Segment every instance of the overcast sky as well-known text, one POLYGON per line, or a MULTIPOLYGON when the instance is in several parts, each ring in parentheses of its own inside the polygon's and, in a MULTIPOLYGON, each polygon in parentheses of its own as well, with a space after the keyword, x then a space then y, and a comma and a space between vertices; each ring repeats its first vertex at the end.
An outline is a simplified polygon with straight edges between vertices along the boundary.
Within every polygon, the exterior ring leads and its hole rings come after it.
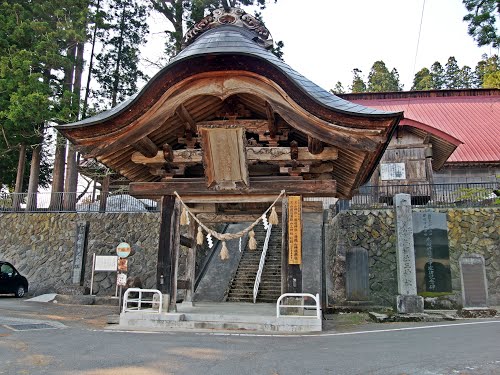
MULTIPOLYGON (((473 69, 483 53, 499 53, 489 48, 478 48, 473 40, 467 33, 467 24, 462 20, 466 12, 461 0, 426 0, 425 5, 418 53, 415 60, 419 30, 424 0, 279 0, 275 5, 272 0, 263 12, 264 20, 275 41, 282 40, 285 44, 284 59, 290 66, 314 82, 326 89, 333 88, 337 81, 341 81, 347 90, 352 81, 352 69, 357 68, 362 70, 365 79, 374 61, 383 60, 390 70, 395 67, 398 71, 405 90, 410 90, 414 73, 424 67, 430 67, 434 61, 440 61, 444 66, 449 56, 455 56, 460 66, 468 65, 473 69)), ((161 27, 162 19, 155 17, 155 25, 152 31, 161 27)), ((163 34, 156 34, 157 41, 163 38, 163 34)))

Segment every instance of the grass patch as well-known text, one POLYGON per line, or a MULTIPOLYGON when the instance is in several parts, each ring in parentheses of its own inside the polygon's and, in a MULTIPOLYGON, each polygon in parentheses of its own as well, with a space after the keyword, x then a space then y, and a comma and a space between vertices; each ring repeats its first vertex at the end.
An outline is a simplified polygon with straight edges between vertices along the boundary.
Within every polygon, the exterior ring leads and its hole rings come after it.
POLYGON ((348 325, 356 325, 364 323, 366 323, 368 319, 368 314, 364 313, 347 313, 345 314, 335 314, 334 316, 334 320, 335 320, 337 324, 348 325))
POLYGON ((451 295, 454 293, 448 292, 421 292, 417 294, 425 298, 430 297, 439 297, 444 296, 451 295))

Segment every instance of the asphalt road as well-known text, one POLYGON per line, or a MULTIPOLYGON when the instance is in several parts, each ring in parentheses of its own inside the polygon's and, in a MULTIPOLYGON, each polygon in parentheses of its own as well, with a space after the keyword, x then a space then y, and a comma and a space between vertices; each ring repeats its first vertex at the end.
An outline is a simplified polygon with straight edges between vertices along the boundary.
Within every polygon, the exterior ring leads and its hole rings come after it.
POLYGON ((109 312, 114 312, 112 307, 51 306, 47 305, 0 298, 0 374, 74 374, 78 375, 179 374, 197 375, 250 374, 282 375, 289 374, 427 374, 500 374, 500 320, 470 320, 442 324, 366 324, 341 332, 332 331, 319 335, 285 336, 271 336, 181 333, 151 333, 108 331, 102 319, 109 312), (12 329, 32 322, 48 324, 47 329, 30 329, 17 331, 12 329))

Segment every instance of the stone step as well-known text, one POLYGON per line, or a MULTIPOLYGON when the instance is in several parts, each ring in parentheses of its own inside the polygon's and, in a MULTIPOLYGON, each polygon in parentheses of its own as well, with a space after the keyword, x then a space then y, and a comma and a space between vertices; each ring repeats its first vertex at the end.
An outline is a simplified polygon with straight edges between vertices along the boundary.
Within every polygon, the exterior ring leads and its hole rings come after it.
MULTIPOLYGON (((254 284, 253 283, 251 284, 233 284, 231 287, 231 292, 234 291, 238 290, 247 291, 253 291, 254 284)), ((260 284, 259 287, 259 291, 276 290, 280 290, 280 289, 279 287, 278 289, 276 284, 263 284, 265 285, 260 284)))
MULTIPOLYGON (((281 265, 275 265, 269 266, 265 265, 263 269, 263 272, 270 271, 276 272, 280 272, 281 268, 281 265)), ((254 266, 248 265, 243 265, 245 266, 238 267, 238 271, 252 271, 257 270, 259 269, 258 265, 254 266)))
POLYGON ((191 313, 171 314, 173 313, 159 315, 135 313, 121 314, 120 319, 120 326, 127 329, 134 328, 144 329, 145 327, 151 330, 160 331, 188 330, 213 332, 213 330, 229 330, 234 332, 236 330, 261 332, 320 332, 322 327, 322 321, 318 319, 312 319, 296 318, 290 317, 285 320, 276 318, 274 311, 264 316, 248 316, 240 314, 197 314, 191 313))
MULTIPOLYGON (((256 275, 239 275, 242 277, 234 278, 233 283, 241 282, 246 283, 252 283, 256 280, 256 275)), ((272 277, 261 278, 261 283, 271 281, 275 282, 282 279, 280 275, 271 275, 275 277, 270 278, 272 277)))
MULTIPOLYGON (((254 229, 258 247, 255 251, 251 251, 247 248, 245 249, 234 277, 229 290, 227 299, 228 301, 249 302, 253 302, 253 289, 257 272, 259 268, 260 260, 262 253, 262 246, 264 242, 266 233, 265 228, 258 226, 254 229)), ((281 292, 281 227, 274 226, 270 240, 264 267, 259 288, 259 293, 257 300, 268 300, 275 303, 281 292)))
MULTIPOLYGON (((259 287, 259 293, 280 293, 281 289, 275 286, 272 286, 268 285, 270 286, 259 287)), ((250 288, 246 288, 238 287, 232 288, 230 292, 229 291, 229 295, 231 295, 235 293, 253 293, 253 286, 250 288)))

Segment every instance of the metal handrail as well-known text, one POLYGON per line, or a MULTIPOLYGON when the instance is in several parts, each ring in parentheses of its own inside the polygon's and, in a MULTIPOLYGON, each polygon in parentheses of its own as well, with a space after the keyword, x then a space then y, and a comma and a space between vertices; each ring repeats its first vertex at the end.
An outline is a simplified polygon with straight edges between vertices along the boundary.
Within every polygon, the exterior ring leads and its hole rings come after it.
MULTIPOLYGON (((307 293, 285 293, 280 296, 277 301, 276 314, 277 318, 281 318, 280 312, 280 308, 285 308, 310 307, 310 305, 300 304, 302 305, 279 305, 283 298, 288 297, 309 297, 315 300, 316 316, 317 319, 321 319, 321 309, 320 298, 318 293, 314 296, 313 294, 307 293)), ((293 318, 311 318, 311 316, 297 315, 296 317, 294 314, 293 318)))
POLYGON ((129 312, 137 312, 154 313, 161 314, 162 311, 163 299, 162 295, 160 291, 156 289, 129 288, 125 291, 123 303, 123 307, 122 312, 126 313, 129 312), (152 297, 149 299, 144 299, 142 294, 152 294, 152 297), (130 298, 130 293, 138 293, 138 297, 130 298), (148 307, 144 307, 145 303, 148 307), (130 307, 129 304, 134 304, 130 307))
POLYGON ((272 228, 272 224, 268 224, 266 235, 262 252, 259 264, 259 268, 256 277, 253 290, 253 303, 256 303, 256 300, 259 288, 266 257, 272 228))

